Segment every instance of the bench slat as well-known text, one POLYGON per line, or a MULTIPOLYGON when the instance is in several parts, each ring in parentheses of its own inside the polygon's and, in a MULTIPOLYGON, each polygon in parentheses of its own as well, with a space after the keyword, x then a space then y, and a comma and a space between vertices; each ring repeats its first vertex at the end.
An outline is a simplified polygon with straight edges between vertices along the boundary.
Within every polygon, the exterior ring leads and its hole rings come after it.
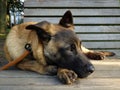
POLYGON ((80 40, 120 40, 120 34, 78 34, 78 37, 82 39, 80 40))
POLYGON ((88 33, 88 34, 92 32, 95 33, 95 32, 98 33, 109 33, 109 32, 113 33, 111 32, 115 33, 120 32, 120 26, 75 26, 75 32, 80 33, 78 32, 83 33, 88 33))
MULTIPOLYGON (((70 10, 74 16, 116 16, 114 15, 119 16, 120 16, 120 9, 71 9, 70 10)), ((46 9, 40 9, 42 8, 37 9, 39 8, 29 9, 25 8, 24 13, 25 11, 25 16, 61 16, 68 10, 70 9, 56 9, 57 8, 53 9, 48 9, 50 8, 46 9)))
MULTIPOLYGON (((120 17, 74 17, 74 24, 103 24, 101 25, 108 24, 120 24, 120 17)), ((58 17, 25 17, 24 21, 26 22, 30 21, 34 21, 38 22, 42 21, 46 21, 54 23, 58 23, 61 18, 60 17, 56 18, 58 17)))
POLYGON ((85 1, 81 0, 25 0, 26 2, 25 3, 25 7, 119 7, 119 4, 120 6, 119 0, 96 0, 98 1, 94 0, 83 0, 85 1))
POLYGON ((99 48, 97 49, 104 48, 114 48, 112 47, 116 48, 119 48, 120 50, 120 42, 83 42, 83 45, 88 48, 99 48))

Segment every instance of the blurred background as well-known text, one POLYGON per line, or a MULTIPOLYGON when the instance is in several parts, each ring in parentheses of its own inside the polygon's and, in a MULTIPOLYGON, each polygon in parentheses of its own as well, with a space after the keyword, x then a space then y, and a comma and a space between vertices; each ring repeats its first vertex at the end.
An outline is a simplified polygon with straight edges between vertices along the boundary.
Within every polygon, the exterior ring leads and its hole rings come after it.
POLYGON ((15 25, 18 24, 22 23, 23 22, 23 18, 24 12, 23 13, 24 9, 24 0, 0 0, 0 37, 1 37, 7 34, 10 28, 15 25))

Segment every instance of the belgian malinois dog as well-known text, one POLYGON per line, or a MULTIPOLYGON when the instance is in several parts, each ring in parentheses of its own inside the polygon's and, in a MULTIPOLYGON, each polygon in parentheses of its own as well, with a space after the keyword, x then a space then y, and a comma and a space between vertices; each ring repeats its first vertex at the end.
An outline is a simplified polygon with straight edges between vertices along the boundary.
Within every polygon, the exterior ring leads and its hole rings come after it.
POLYGON ((67 11, 63 16, 61 20, 60 20, 58 24, 53 24, 49 22, 45 21, 39 22, 40 23, 34 22, 29 22, 23 23, 19 25, 14 26, 9 33, 6 40, 5 44, 4 49, 6 56, 7 60, 10 62, 15 59, 19 57, 25 50, 24 46, 28 43, 30 44, 32 49, 32 53, 22 61, 16 65, 19 68, 23 70, 29 70, 37 72, 41 74, 57 75, 60 80, 67 84, 70 84, 74 82, 78 78, 82 78, 86 77, 95 71, 94 67, 89 60, 90 59, 100 60, 104 59, 105 56, 111 56, 115 54, 111 52, 98 52, 90 50, 82 46, 81 41, 77 36, 74 31, 73 19, 72 14, 70 11, 67 11))

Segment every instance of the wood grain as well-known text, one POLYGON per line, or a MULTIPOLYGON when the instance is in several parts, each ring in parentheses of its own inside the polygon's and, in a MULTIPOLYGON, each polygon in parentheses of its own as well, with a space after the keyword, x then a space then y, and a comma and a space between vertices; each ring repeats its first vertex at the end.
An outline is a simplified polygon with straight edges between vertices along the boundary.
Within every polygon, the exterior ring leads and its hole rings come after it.
MULTIPOLYGON (((74 24, 103 24, 101 25, 110 24, 120 24, 120 17, 74 17, 74 24)), ((53 23, 58 23, 61 18, 62 17, 25 17, 24 21, 26 22, 31 21, 41 22, 42 21, 47 21, 53 23)))
MULTIPOLYGON (((72 9, 71 7, 70 11, 72 12, 73 16, 120 16, 120 9, 103 9, 105 8, 99 9, 72 9)), ((52 9, 48 8, 48 9, 34 8, 35 9, 29 8, 27 9, 26 7, 24 11, 25 12, 25 16, 61 16, 68 10, 70 9, 58 9, 56 8, 52 9)))
POLYGON ((84 33, 82 32, 87 33, 88 33, 88 34, 92 32, 101 33, 109 33, 109 32, 113 33, 111 32, 116 33, 114 32, 119 33, 120 33, 120 26, 75 26, 75 32, 78 33, 84 33))
POLYGON ((25 0, 26 2, 25 3, 25 7, 119 7, 120 3, 119 4, 119 0, 96 0, 98 1, 94 0, 84 0, 86 1, 80 0, 58 0, 60 1, 56 0, 33 0, 35 1, 31 0, 25 0))
POLYGON ((14 70, 7 70, 0 72, 0 90, 44 90, 42 89, 48 90, 52 89, 53 90, 60 90, 62 89, 69 90, 67 89, 74 90, 72 89, 77 90, 102 90, 118 90, 120 89, 119 85, 120 87, 120 62, 119 64, 120 60, 118 59, 114 59, 110 58, 112 59, 107 59, 103 61, 91 61, 94 65, 96 70, 95 71, 95 72, 86 78, 77 80, 73 85, 64 85, 58 80, 56 76, 41 75, 33 72, 28 71, 14 70))

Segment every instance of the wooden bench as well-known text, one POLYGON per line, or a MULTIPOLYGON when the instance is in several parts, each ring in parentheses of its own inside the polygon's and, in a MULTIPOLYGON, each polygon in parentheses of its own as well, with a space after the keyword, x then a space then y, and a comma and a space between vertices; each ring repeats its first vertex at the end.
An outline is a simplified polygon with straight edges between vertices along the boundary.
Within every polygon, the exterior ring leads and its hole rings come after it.
POLYGON ((37 0, 26 0, 25 5, 25 11, 24 9, 25 14, 25 18, 24 20, 25 22, 30 21, 35 21, 39 22, 45 20, 46 20, 53 23, 58 23, 59 20, 66 10, 71 10, 73 14, 74 18, 75 30, 78 35, 83 42, 83 44, 87 47, 91 49, 100 50, 108 50, 116 52, 119 56, 120 52, 120 11, 120 4, 119 0, 78 0, 37 0))
POLYGON ((24 22, 32 21, 36 21, 39 22, 45 20, 54 23, 58 23, 59 20, 62 16, 66 10, 70 10, 73 14, 74 18, 75 30, 77 34, 83 42, 84 46, 91 49, 98 50, 103 50, 112 51, 116 53, 116 56, 112 58, 106 58, 105 60, 101 61, 92 61, 96 69, 96 71, 91 75, 87 78, 78 80, 75 84, 69 86, 61 84, 57 78, 56 76, 52 76, 40 75, 39 74, 27 71, 13 70, 8 70, 0 72, 0 90, 62 90, 60 89, 69 90, 120 90, 120 1, 118 0, 26 0, 24 6, 25 4, 25 9, 24 22))

